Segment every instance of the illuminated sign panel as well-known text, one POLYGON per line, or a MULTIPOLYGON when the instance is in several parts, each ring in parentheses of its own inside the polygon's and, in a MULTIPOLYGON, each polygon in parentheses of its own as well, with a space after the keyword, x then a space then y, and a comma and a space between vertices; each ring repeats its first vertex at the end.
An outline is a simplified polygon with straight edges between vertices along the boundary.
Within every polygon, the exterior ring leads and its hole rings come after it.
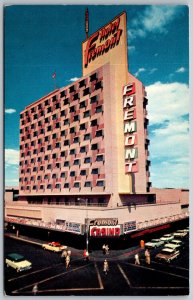
POLYGON ((123 89, 123 107, 124 123, 124 127, 125 143, 124 141, 125 149, 125 172, 126 174, 131 173, 138 172, 138 166, 137 162, 138 154, 138 150, 137 146, 138 142, 137 135, 136 130, 137 132, 136 110, 136 98, 135 91, 136 93, 135 83, 133 83, 126 85, 123 89))
POLYGON ((104 237, 108 236, 109 237, 120 236, 121 234, 121 225, 118 224, 118 219, 116 218, 98 218, 100 219, 96 219, 90 220, 90 236, 93 237, 104 237))

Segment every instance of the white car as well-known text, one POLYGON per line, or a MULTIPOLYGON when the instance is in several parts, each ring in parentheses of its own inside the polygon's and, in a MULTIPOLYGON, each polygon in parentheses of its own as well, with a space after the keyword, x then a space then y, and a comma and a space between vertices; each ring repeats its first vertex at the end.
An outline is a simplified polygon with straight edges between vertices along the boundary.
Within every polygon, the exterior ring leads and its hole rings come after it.
POLYGON ((161 252, 156 255, 155 258, 161 260, 165 261, 169 263, 172 260, 178 257, 180 254, 179 250, 177 250, 169 248, 165 248, 161 250, 161 252))
POLYGON ((170 242, 165 244, 164 247, 169 248, 176 250, 180 249, 181 246, 178 244, 172 243, 172 241, 170 242))
POLYGON ((187 234, 187 232, 183 230, 178 230, 178 231, 174 233, 174 237, 185 237, 187 234))
POLYGON ((64 246, 62 245, 58 242, 51 242, 47 244, 43 244, 42 247, 43 249, 50 250, 54 252, 61 252, 66 249, 67 249, 67 246, 64 246))
POLYGON ((149 242, 145 243, 145 247, 148 248, 155 248, 159 247, 164 244, 164 241, 163 241, 159 239, 153 239, 149 242))
POLYGON ((166 242, 171 241, 174 237, 174 235, 170 234, 166 234, 164 235, 159 239, 162 241, 166 242))
POLYGON ((25 257, 21 255, 16 253, 11 253, 6 256, 5 262, 7 267, 12 267, 14 269, 18 272, 27 270, 32 268, 32 263, 24 258, 25 257))

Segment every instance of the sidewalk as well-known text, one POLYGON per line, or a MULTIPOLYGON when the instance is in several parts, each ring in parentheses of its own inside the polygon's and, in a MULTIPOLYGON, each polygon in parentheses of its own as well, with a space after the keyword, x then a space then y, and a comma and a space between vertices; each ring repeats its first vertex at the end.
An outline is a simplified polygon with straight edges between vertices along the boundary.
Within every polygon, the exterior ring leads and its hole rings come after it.
MULTIPOLYGON (((118 250, 111 250, 110 248, 109 254, 103 254, 102 249, 100 250, 94 250, 90 252, 90 259, 92 260, 103 261, 104 259, 111 260, 111 261, 119 259, 119 260, 128 258, 133 256, 134 258, 135 253, 139 253, 145 250, 143 249, 138 246, 135 246, 130 248, 118 250)), ((10 238, 16 239, 22 241, 28 242, 29 243, 34 244, 41 247, 43 243, 48 243, 48 241, 45 241, 38 239, 21 235, 17 236, 15 234, 11 233, 5 233, 4 235, 10 238)), ((81 250, 71 247, 68 248, 72 251, 72 256, 78 256, 82 257, 83 255, 83 250, 81 250)))

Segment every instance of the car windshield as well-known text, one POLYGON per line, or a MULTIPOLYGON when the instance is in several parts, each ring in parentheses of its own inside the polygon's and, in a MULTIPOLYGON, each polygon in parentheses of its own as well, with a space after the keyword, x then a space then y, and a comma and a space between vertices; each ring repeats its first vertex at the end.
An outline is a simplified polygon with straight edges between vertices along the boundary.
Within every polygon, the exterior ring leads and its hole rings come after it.
POLYGON ((9 255, 8 254, 7 259, 9 259, 16 262, 20 262, 26 259, 21 255, 13 254, 14 255, 9 255))
POLYGON ((163 250, 162 249, 161 254, 168 255, 172 253, 173 253, 173 251, 163 250))

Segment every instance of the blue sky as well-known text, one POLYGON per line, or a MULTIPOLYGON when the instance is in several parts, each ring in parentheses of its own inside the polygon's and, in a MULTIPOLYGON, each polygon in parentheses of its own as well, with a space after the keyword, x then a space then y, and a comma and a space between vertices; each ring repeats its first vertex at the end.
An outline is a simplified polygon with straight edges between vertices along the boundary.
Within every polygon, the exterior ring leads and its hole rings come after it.
POLYGON ((153 187, 162 187, 189 188, 188 172, 189 164, 188 143, 189 135, 188 131, 189 125, 188 119, 189 109, 189 76, 188 43, 189 39, 188 32, 188 6, 146 6, 142 5, 90 6, 59 6, 55 5, 49 6, 42 5, 21 6, 8 6, 4 11, 4 78, 5 138, 5 185, 18 185, 19 135, 19 114, 26 106, 50 92, 54 89, 52 74, 56 72, 57 87, 62 87, 82 76, 81 57, 81 44, 85 37, 84 26, 85 8, 89 7, 89 34, 93 33, 123 11, 127 13, 129 71, 142 81, 147 90, 149 102, 148 108, 150 124, 149 129, 151 166, 150 170, 153 187))

